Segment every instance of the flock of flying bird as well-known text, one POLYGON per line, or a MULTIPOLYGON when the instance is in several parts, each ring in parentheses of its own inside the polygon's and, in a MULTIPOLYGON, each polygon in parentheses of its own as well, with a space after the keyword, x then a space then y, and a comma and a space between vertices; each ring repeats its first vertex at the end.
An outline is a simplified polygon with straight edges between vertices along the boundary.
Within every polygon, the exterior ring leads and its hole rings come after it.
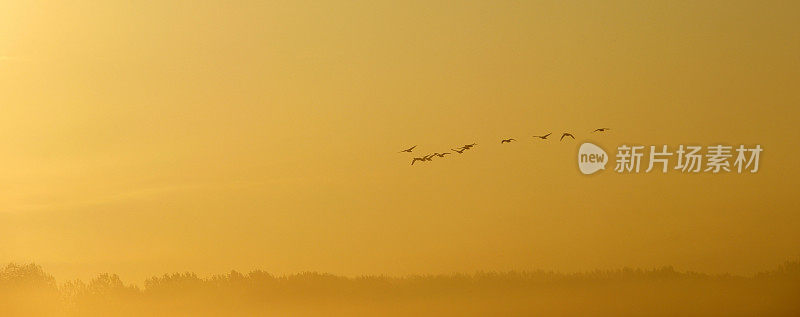
MULTIPOLYGON (((416 157, 412 158, 411 165, 419 161, 420 162, 432 161, 433 157, 438 157, 442 158, 453 153, 448 152, 438 153, 440 152, 435 152, 435 153, 426 155, 421 157, 416 157)), ((477 145, 476 143, 472 143, 456 148, 450 150, 456 153, 461 154, 477 145)), ((559 141, 563 141, 565 137, 569 137, 575 139, 574 135, 568 132, 564 132, 561 136, 559 141)), ((413 153, 413 150, 418 146, 416 145, 413 146, 397 153, 413 153)), ((501 139, 500 144, 510 143, 517 140, 513 138, 509 138, 507 139, 501 139)), ((538 136, 533 136, 533 138, 537 138, 542 140, 546 140, 552 133, 547 134, 538 136)), ((610 130, 610 128, 599 128, 592 131, 592 133, 603 132, 610 130)))

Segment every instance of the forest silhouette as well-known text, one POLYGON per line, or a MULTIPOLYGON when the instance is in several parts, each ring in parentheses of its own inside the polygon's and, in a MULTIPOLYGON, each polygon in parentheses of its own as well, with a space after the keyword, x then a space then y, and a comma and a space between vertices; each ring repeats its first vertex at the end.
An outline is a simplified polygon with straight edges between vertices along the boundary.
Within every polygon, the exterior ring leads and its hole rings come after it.
POLYGON ((420 275, 400 277, 374 276, 346 277, 310 272, 278 276, 258 270, 244 274, 234 271, 225 274, 201 277, 193 273, 173 273, 147 279, 142 287, 124 284, 116 274, 101 274, 87 282, 76 280, 59 283, 39 265, 11 263, 0 269, 0 316, 216 316, 227 315, 334 316, 370 315, 375 316, 506 316, 510 315, 603 316, 637 315, 728 316, 797 316, 800 312, 800 261, 789 261, 772 270, 746 277, 727 274, 716 275, 679 271, 671 267, 645 270, 641 269, 600 270, 570 274, 541 271, 480 272, 472 274, 420 275))

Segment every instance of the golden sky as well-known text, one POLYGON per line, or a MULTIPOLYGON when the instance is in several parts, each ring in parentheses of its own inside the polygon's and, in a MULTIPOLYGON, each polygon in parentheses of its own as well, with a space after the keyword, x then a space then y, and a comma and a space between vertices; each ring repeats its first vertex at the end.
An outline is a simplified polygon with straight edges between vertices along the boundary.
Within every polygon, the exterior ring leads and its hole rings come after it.
POLYGON ((132 282, 173 270, 209 273, 260 268, 277 274, 310 270, 349 275, 466 272, 478 270, 549 269, 568 272, 600 268, 674 266, 682 269, 747 274, 770 268, 800 254, 800 211, 795 193, 800 184, 800 128, 800 4, 794 1, 457 1, 145 1, 13 1, 0 1, 0 263, 36 261, 59 278, 85 277, 111 271, 132 282), (609 170, 589 177, 578 173, 575 156, 579 143, 590 139, 612 153, 619 144, 670 145, 760 144, 764 149, 758 174, 618 174, 609 170), (411 156, 396 152, 415 143, 423 154, 474 142, 480 144, 472 151, 419 166, 409 166, 411 156), (532 134, 574 132, 577 141, 533 142, 532 134), (588 132, 605 125, 614 129, 603 136, 588 132), (511 137, 520 141, 500 146, 499 139, 511 137))

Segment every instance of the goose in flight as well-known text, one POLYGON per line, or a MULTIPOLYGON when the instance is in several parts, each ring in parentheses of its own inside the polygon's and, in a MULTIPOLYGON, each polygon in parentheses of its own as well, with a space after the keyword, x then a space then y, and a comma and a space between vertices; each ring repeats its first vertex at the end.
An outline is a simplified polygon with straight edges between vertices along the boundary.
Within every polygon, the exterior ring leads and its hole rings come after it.
POLYGON ((532 137, 543 139, 541 140, 545 140, 553 133, 548 133, 548 134, 540 136, 534 136, 532 137))
POLYGON ((468 144, 463 146, 462 148, 466 150, 467 149, 469 149, 475 146, 476 145, 478 144, 474 143, 471 143, 473 144, 468 144))
POLYGON ((459 148, 457 149, 451 149, 451 150, 460 154, 461 154, 468 149, 464 148, 459 148))
POLYGON ((501 144, 513 142, 511 141, 517 141, 513 138, 508 138, 510 139, 503 139, 501 140, 501 144))
POLYGON ((444 156, 452 153, 446 152, 442 153, 435 153, 433 154, 439 157, 444 157, 444 156))
POLYGON ((427 155, 422 158, 424 162, 425 161, 432 161, 432 157, 436 155, 437 154, 430 154, 428 155, 427 155))
POLYGON ((567 136, 571 137, 571 138, 575 139, 575 137, 570 133, 564 132, 566 133, 563 133, 560 139, 560 141, 562 140, 567 136))
POLYGON ((417 147, 417 145, 416 145, 414 146, 413 146, 407 149, 403 150, 397 153, 399 153, 406 152, 411 153, 413 149, 417 147))
POLYGON ((413 164, 417 161, 421 161, 421 162, 425 161, 424 158, 416 157, 412 159, 411 165, 415 165, 413 164))
POLYGON ((608 130, 610 130, 610 128, 597 128, 599 129, 595 129, 593 132, 593 133, 598 132, 604 132, 608 130))

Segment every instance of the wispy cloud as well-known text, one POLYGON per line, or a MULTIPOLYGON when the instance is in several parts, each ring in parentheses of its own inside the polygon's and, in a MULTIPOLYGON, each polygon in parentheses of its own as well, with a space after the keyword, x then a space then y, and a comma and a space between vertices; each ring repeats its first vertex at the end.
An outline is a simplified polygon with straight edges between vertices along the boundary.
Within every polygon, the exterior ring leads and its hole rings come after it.
POLYGON ((0 55, 0 62, 13 62, 24 61, 28 61, 29 59, 21 57, 5 55, 0 55))
POLYGON ((127 202, 144 199, 160 195, 168 195, 183 192, 187 192, 209 190, 240 190, 246 188, 251 188, 258 187, 261 183, 241 182, 234 182, 218 183, 211 182, 207 183, 194 183, 176 184, 134 189, 126 190, 96 195, 94 197, 79 199, 70 199, 47 203, 32 203, 12 204, 4 209, 3 212, 22 211, 43 211, 65 209, 72 209, 84 207, 127 202))

